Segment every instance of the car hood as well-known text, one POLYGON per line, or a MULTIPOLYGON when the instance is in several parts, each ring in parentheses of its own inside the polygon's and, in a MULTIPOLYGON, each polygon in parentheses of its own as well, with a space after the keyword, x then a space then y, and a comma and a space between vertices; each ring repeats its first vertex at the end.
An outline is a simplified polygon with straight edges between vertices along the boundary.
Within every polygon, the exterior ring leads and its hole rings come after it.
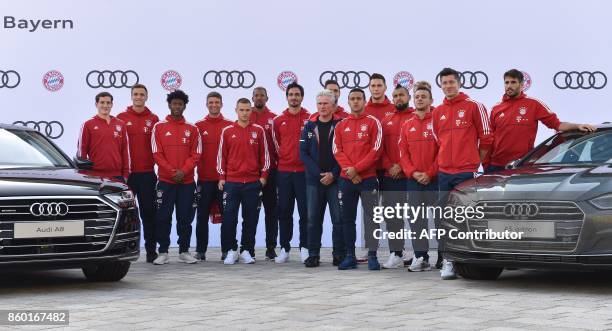
POLYGON ((95 195, 111 193, 121 191, 127 189, 127 185, 111 179, 93 176, 81 173, 75 169, 67 168, 31 169, 22 168, 18 169, 0 169, 0 197, 23 196, 52 196, 59 195, 70 196, 95 195))
POLYGON ((469 195, 476 201, 489 200, 530 200, 534 199, 543 200, 563 200, 580 201, 590 199, 599 195, 612 192, 612 167, 608 165, 599 165, 595 166, 575 166, 571 167, 565 166, 533 166, 501 171, 497 173, 485 175, 463 183, 455 188, 459 191, 469 195))

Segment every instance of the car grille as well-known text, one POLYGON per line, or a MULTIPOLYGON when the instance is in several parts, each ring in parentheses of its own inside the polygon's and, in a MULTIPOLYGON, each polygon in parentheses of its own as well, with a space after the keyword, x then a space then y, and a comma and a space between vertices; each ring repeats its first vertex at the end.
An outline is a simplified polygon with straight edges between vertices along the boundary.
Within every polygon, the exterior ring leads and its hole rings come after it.
POLYGON ((468 219, 468 226, 470 231, 485 231, 488 227, 488 221, 509 221, 518 222, 522 221, 537 222, 554 222, 555 237, 550 239, 538 238, 524 238, 520 240, 473 240, 475 247, 486 249, 491 249, 509 251, 538 251, 569 252, 575 250, 582 227, 584 219, 584 213, 574 202, 566 201, 481 201, 475 207, 483 207, 484 219, 468 219), (520 203, 535 203, 539 209, 537 215, 520 217, 507 216, 504 212, 504 208, 506 204, 515 202, 520 203))
POLYGON ((118 210, 100 198, 92 197, 83 198, 73 197, 52 197, 46 198, 37 197, 25 198, 0 198, 0 257, 32 256, 89 253, 102 252, 107 246, 114 233, 118 216, 118 210), (75 221, 80 220, 84 221, 84 236, 72 237, 40 238, 14 239, 14 224, 21 222, 75 221), (33 216, 30 211, 30 206, 35 203, 60 203, 62 202, 69 206, 69 212, 63 216, 33 216))

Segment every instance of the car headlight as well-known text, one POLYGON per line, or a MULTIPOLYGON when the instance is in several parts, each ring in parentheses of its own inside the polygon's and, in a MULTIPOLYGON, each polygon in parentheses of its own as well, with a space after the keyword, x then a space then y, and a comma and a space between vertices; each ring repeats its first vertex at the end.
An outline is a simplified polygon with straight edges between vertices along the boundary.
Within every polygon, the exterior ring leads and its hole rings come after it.
POLYGON ((591 199, 590 202, 591 204, 600 209, 612 209, 612 194, 607 194, 591 199))
POLYGON ((135 202, 134 195, 132 191, 130 190, 126 190, 120 192, 107 194, 103 196, 109 199, 118 206, 123 208, 130 207, 134 206, 135 202))
POLYGON ((454 190, 449 193, 448 199, 446 203, 446 205, 451 206, 475 206, 477 202, 472 199, 472 195, 470 195, 458 190, 454 190))

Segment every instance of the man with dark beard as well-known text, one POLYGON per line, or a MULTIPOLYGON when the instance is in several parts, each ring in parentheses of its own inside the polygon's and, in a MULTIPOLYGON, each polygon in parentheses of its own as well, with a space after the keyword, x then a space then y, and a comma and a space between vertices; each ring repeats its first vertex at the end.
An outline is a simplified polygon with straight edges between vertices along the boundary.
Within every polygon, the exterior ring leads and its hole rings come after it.
POLYGON ((277 199, 276 189, 277 189, 276 177, 278 164, 278 156, 273 144, 272 135, 272 124, 273 120, 277 115, 270 110, 266 104, 268 100, 267 90, 260 86, 253 89, 252 100, 254 105, 250 117, 250 122, 259 125, 264 129, 266 136, 270 158, 270 167, 267 180, 267 184, 262 188, 262 201, 265 213, 266 245, 266 260, 272 260, 276 257, 275 248, 277 244, 278 230, 277 199))
POLYGON ((490 162, 484 172, 491 172, 503 170, 506 164, 523 156, 533 148, 539 121, 549 128, 559 131, 581 130, 587 132, 596 131, 594 126, 586 124, 577 124, 566 122, 560 122, 556 114, 549 109, 541 100, 527 96, 523 91, 523 73, 515 68, 504 73, 504 81, 505 93, 501 102, 493 107, 491 113, 491 125, 493 132, 493 143, 490 162))
MULTIPOLYGON (((404 204, 406 201, 405 197, 407 188, 406 177, 401 168, 398 144, 401 127, 406 121, 412 117, 413 108, 409 108, 410 95, 408 89, 398 84, 392 93, 395 110, 392 114, 385 116, 381 124, 383 132, 383 143, 382 164, 385 171, 381 185, 382 199, 383 205, 393 207, 397 204, 404 204)), ((404 248, 404 239, 389 239, 389 245, 390 253, 388 261, 383 264, 383 268, 389 269, 394 268, 403 267, 402 253, 404 248)), ((387 231, 396 233, 402 230, 405 221, 401 218, 396 218, 386 219, 387 231)))

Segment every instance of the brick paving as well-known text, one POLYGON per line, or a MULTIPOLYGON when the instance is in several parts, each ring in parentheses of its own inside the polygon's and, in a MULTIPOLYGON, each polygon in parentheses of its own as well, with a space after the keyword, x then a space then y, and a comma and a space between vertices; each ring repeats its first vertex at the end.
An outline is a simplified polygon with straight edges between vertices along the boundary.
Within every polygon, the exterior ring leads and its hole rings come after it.
MULTIPOLYGON (((93 283, 86 281, 79 270, 67 270, 21 273, 0 273, 0 309, 68 309, 70 313, 70 327, 44 326, 20 326, 13 329, 32 330, 46 329, 53 330, 140 330, 161 329, 184 330, 288 330, 316 329, 321 330, 419 329, 500 330, 538 329, 565 330, 585 329, 598 330, 612 329, 612 273, 529 271, 505 271, 498 281, 470 281, 464 280, 440 281, 438 271, 411 273, 403 269, 368 271, 364 264, 356 270, 339 271, 331 265, 330 250, 324 248, 322 265, 318 268, 306 268, 300 264, 297 249, 292 250, 291 262, 282 266, 263 260, 264 251, 257 250, 257 264, 225 266, 220 260, 219 250, 213 247, 208 255, 208 261, 194 265, 177 263, 177 251, 171 252, 172 263, 164 266, 153 266, 140 260, 133 264, 130 272, 123 281, 116 283, 93 283)), ((381 264, 387 255, 381 252, 381 264)))

